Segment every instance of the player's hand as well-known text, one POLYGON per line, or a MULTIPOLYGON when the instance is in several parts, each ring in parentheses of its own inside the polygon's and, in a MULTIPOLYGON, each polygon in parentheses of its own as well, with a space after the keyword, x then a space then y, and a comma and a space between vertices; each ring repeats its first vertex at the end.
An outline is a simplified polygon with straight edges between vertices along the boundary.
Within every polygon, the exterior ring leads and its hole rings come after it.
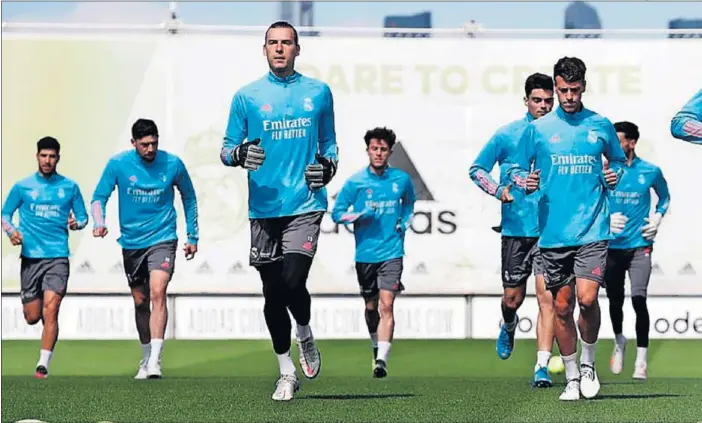
POLYGON ((653 240, 657 234, 658 228, 660 224, 663 216, 659 213, 655 213, 651 218, 643 218, 648 223, 641 228, 643 238, 649 241, 653 241, 653 240))
POLYGON ((263 163, 266 157, 263 148, 259 146, 261 139, 257 138, 251 141, 243 143, 232 151, 232 158, 234 163, 248 170, 253 171, 257 170, 263 163))
POLYGON ((315 157, 318 163, 308 165, 305 170, 305 178, 307 182, 312 190, 320 189, 330 182, 336 171, 336 165, 331 160, 318 154, 315 157))
POLYGON ((514 201, 514 197, 512 196, 511 191, 512 184, 510 183, 502 189, 502 191, 500 195, 500 198, 501 202, 505 203, 509 203, 514 201))
POLYGON ((105 227, 97 227, 93 229, 93 236, 97 238, 104 238, 108 233, 108 229, 105 227))
POLYGON ((628 220, 628 217, 624 215, 620 212, 617 212, 610 215, 610 232, 613 234, 620 234, 623 230, 628 220))
POLYGON ((613 189, 616 185, 617 181, 617 174, 611 168, 607 167, 603 172, 604 178, 606 183, 609 187, 613 189))
POLYGON ((531 173, 528 176, 526 180, 526 189, 528 193, 534 192, 539 188, 540 182, 540 169, 536 169, 531 173))
POLYGON ((23 237, 21 233, 17 230, 11 234, 10 239, 12 245, 16 246, 21 245, 23 241, 23 237))
POLYGON ((68 225, 69 229, 72 230, 76 230, 78 229, 78 225, 72 212, 69 214, 68 225))
POLYGON ((183 250, 185 255, 186 260, 190 260, 193 259, 198 250, 198 248, 196 244, 185 243, 183 250))

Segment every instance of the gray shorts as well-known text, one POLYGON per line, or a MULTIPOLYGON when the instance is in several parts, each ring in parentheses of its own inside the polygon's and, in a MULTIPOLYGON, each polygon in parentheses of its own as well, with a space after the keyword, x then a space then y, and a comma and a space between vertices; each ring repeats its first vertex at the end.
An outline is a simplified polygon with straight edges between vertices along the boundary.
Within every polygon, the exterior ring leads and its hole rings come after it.
POLYGON ((512 237, 502 236, 502 273, 503 287, 515 288, 526 284, 529 277, 533 271, 533 275, 544 275, 544 270, 543 263, 540 251, 538 245, 538 238, 528 237, 512 237))
POLYGON ((177 239, 156 244, 152 246, 141 249, 122 249, 124 269, 128 282, 130 288, 141 286, 149 282, 150 274, 151 270, 160 270, 166 272, 172 277, 174 271, 177 246, 177 239))
POLYGON ((395 258, 389 260, 377 263, 363 263, 357 262, 355 267, 360 288, 360 294, 365 299, 371 299, 379 295, 379 290, 385 290, 397 293, 405 289, 401 281, 403 269, 403 258, 395 258))
POLYGON ((289 216, 274 218, 250 219, 251 248, 249 261, 251 266, 260 266, 281 260, 284 254, 293 253, 301 254, 311 257, 315 257, 322 220, 324 212, 319 211, 293 216, 289 216))
POLYGON ((560 287, 569 283, 575 278, 579 278, 591 280, 604 286, 604 275, 607 263, 608 241, 601 241, 574 247, 548 248, 541 248, 541 253, 544 265, 545 273, 545 284, 547 289, 551 290, 560 287))
POLYGON ((70 266, 68 258, 62 258, 38 259, 21 257, 21 290, 20 295, 22 303, 25 304, 35 300, 43 298, 43 292, 49 290, 57 293, 62 296, 66 294, 68 281, 70 273, 70 266))
POLYGON ((652 261, 651 256, 652 250, 652 246, 629 249, 609 249, 605 277, 607 288, 618 289, 624 290, 625 276, 627 271, 629 274, 631 285, 631 297, 637 296, 646 297, 652 268, 652 261))

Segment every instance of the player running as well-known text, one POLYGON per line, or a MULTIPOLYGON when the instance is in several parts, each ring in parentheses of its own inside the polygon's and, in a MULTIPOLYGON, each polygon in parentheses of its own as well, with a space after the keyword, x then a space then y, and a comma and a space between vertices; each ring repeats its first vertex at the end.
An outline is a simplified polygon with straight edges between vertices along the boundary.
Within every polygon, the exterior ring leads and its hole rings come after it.
POLYGON ((636 155, 635 150, 639 137, 638 126, 629 122, 619 122, 614 125, 622 148, 627 157, 627 168, 615 190, 610 193, 610 221, 611 231, 614 236, 610 241, 605 276, 606 290, 609 301, 610 316, 615 337, 615 344, 610 363, 611 373, 620 374, 623 368, 626 340, 622 332, 625 275, 628 271, 631 284, 631 300, 636 316, 636 327, 637 350, 633 379, 647 379, 647 350, 649 342, 649 315, 646 302, 647 292, 652 266, 651 257, 654 240, 663 217, 666 213, 670 204, 670 196, 667 183, 659 167, 641 159, 636 155), (658 197, 654 215, 649 218, 651 203, 651 188, 658 197))
POLYGON ((37 142, 37 153, 38 171, 14 184, 2 208, 2 227, 14 246, 21 245, 21 298, 25 320, 30 326, 42 321, 43 325, 40 354, 35 373, 36 378, 47 378, 49 366, 58 336, 58 315, 61 302, 66 293, 70 270, 69 258, 68 230, 81 230, 87 225, 88 217, 81 191, 75 182, 57 173, 56 168, 60 158, 60 144, 54 137, 44 137, 37 142), (13 226, 13 215, 19 209, 19 226, 13 226))
POLYGON ((702 89, 693 96, 674 117, 671 122, 670 130, 673 137, 696 144, 702 145, 702 89))
POLYGON ((353 225, 356 245, 355 261, 360 293, 365 302, 365 317, 373 348, 373 377, 382 378, 387 375, 387 364, 393 338, 395 321, 393 310, 395 298, 404 288, 402 279, 405 233, 410 227, 414 209, 415 197, 414 187, 410 175, 399 169, 389 167, 388 161, 397 137, 392 130, 385 128, 376 128, 366 132, 364 138, 369 159, 369 165, 351 176, 344 184, 336 200, 332 213, 333 222, 353 225))
POLYGON ((327 84, 296 72, 294 66, 300 50, 297 30, 289 23, 280 21, 271 25, 266 32, 263 48, 270 70, 267 75, 239 89, 234 95, 220 157, 225 166, 240 166, 247 171, 249 183, 249 211, 251 238, 250 263, 260 274, 264 299, 264 314, 281 371, 272 398, 276 400, 291 400, 300 386, 290 353, 292 329, 288 309, 297 323, 296 331, 300 366, 305 377, 312 379, 318 376, 321 366, 321 357, 309 325, 311 316, 311 298, 306 286, 308 276, 316 251, 321 222, 328 205, 326 186, 336 173, 338 159, 332 94, 327 84))
POLYGON ((192 259, 198 250, 198 215, 196 194, 186 167, 178 156, 158 149, 159 139, 158 128, 152 120, 138 119, 131 128, 133 150, 118 153, 109 160, 96 187, 91 204, 95 237, 105 237, 108 232, 105 219, 106 205, 116 186, 119 194, 119 221, 121 236, 118 241, 122 248, 124 269, 135 304, 135 319, 143 354, 135 379, 157 379, 162 377, 161 358, 168 315, 166 304, 166 290, 174 272, 178 240, 177 231, 177 215, 174 206, 174 187, 179 188, 185 215, 187 240, 183 249, 187 260, 192 259))
POLYGON ((600 385, 595 368, 595 352, 600 324, 600 309, 597 299, 606 266, 608 241, 610 235, 607 190, 614 188, 625 161, 625 157, 613 126, 609 120, 584 107, 582 103, 582 96, 586 88, 586 66, 579 58, 564 57, 554 65, 554 76, 559 105, 554 112, 529 124, 519 142, 515 166, 508 171, 518 186, 530 193, 540 189, 539 210, 540 248, 545 270, 545 284, 554 296, 556 336, 566 369, 567 386, 560 396, 560 400, 578 400, 581 392, 585 398, 593 398, 599 391, 600 385), (579 370, 577 363, 577 334, 573 317, 576 294, 580 310, 579 325, 582 347, 579 370), (609 160, 610 168, 603 170, 602 154, 609 160), (533 162, 534 170, 529 173, 533 162))
POLYGON ((518 142, 524 130, 529 123, 546 115, 553 108, 553 80, 547 75, 536 73, 526 78, 524 103, 527 107, 526 116, 500 128, 482 149, 469 171, 471 178, 480 189, 502 201, 502 219, 500 227, 502 235, 502 278, 504 291, 501 305, 503 319, 496 347, 498 357, 508 359, 513 351, 515 331, 518 321, 517 311, 523 302, 526 294, 526 284, 533 268, 536 282, 536 290, 539 312, 537 319, 537 359, 531 385, 539 387, 551 387, 552 383, 548 370, 548 363, 551 356, 554 337, 554 323, 553 299, 551 293, 545 289, 543 266, 537 244, 539 233, 537 210, 539 194, 526 195, 521 191, 512 191, 507 172, 514 158, 518 142), (490 174, 496 162, 500 167, 500 183, 495 182, 490 174))

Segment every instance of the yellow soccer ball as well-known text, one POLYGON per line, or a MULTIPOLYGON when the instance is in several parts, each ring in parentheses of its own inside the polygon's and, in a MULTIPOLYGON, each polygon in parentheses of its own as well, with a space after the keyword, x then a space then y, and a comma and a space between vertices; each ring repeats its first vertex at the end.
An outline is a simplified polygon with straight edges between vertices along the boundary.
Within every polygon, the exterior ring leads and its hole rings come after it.
POLYGON ((559 355, 555 355, 550 358, 548 365, 548 369, 550 373, 555 374, 560 374, 564 372, 565 371, 565 367, 561 356, 559 355))

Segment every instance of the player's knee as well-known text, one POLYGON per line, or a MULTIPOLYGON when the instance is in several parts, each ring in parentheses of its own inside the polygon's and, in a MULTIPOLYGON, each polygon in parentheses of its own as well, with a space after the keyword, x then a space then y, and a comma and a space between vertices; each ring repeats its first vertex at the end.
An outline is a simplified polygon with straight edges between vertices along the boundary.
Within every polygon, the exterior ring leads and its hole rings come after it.
POLYGON ((572 315, 574 308, 574 302, 567 298, 557 298, 554 302, 554 309, 555 317, 561 320, 563 320, 572 315))
POLYGON ((284 284, 293 294, 302 292, 306 290, 306 282, 312 262, 312 257, 301 254, 292 253, 284 254, 282 268, 282 276, 284 284))
POLYGON ((53 323, 57 321, 59 307, 57 303, 47 303, 43 306, 41 318, 43 319, 45 325, 53 323))
POLYGON ((553 298, 548 291, 544 291, 546 292, 537 293, 537 300, 540 312, 544 314, 550 315, 554 313, 553 298))
POLYGON ((508 308, 512 309, 516 309, 520 307, 524 300, 524 292, 519 287, 515 289, 507 289, 504 291, 503 298, 504 303, 508 308))
POLYGON ((24 310, 24 317, 26 322, 30 325, 34 325, 38 323, 41 319, 41 313, 39 312, 24 310))
POLYGON ((578 292, 578 303, 581 311, 585 311, 589 310, 598 305, 598 299, 597 292, 595 289, 594 291, 578 292))
POLYGON ((385 318, 386 317, 392 318, 394 311, 394 303, 393 299, 383 298, 381 297, 379 304, 379 310, 381 317, 385 318))

